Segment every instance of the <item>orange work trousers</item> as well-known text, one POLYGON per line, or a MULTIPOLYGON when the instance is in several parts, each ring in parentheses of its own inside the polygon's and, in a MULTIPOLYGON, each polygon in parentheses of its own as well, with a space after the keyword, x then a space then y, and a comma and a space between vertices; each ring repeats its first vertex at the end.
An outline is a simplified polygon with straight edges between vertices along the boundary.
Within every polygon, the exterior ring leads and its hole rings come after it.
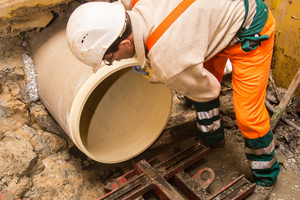
POLYGON ((240 43, 231 45, 226 48, 204 63, 204 67, 213 74, 221 82, 223 77, 224 69, 226 65, 227 59, 229 59, 232 65, 233 102, 237 121, 239 128, 245 138, 254 139, 265 136, 270 129, 269 116, 264 103, 265 102, 266 90, 273 51, 275 27, 275 20, 270 11, 269 16, 265 26, 260 33, 260 35, 269 35, 269 39, 260 43, 262 44, 255 49, 249 52, 244 52, 241 47, 240 43))

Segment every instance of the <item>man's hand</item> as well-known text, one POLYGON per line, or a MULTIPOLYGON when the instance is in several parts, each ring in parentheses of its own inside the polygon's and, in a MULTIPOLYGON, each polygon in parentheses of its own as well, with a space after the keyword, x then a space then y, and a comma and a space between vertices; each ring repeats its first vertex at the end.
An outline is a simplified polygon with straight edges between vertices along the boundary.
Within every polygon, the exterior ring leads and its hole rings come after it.
POLYGON ((153 73, 152 69, 150 67, 144 66, 142 69, 140 65, 135 65, 137 66, 132 66, 133 71, 137 73, 142 74, 142 75, 145 79, 149 79, 150 77, 153 73))

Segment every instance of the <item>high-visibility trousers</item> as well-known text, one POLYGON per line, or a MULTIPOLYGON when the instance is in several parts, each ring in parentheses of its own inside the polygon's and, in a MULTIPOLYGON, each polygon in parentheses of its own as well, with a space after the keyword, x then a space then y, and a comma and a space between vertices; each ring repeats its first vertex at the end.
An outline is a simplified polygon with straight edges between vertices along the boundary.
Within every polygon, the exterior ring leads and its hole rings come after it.
MULTIPOLYGON (((262 35, 269 34, 269 39, 260 43, 262 44, 254 50, 247 52, 243 51, 240 43, 231 45, 204 63, 204 67, 209 71, 221 82, 223 77, 224 69, 228 58, 232 65, 233 102, 237 121, 239 128, 245 140, 245 151, 249 164, 250 168, 253 173, 253 179, 257 184, 265 186, 273 185, 280 170, 275 154, 275 148, 273 134, 270 128, 269 116, 264 103, 265 101, 266 91, 274 44, 275 20, 270 11, 269 16, 265 25, 260 34, 262 35)), ((193 102, 197 113, 197 125, 200 139, 207 143, 217 143, 224 139, 224 129, 220 121, 219 104, 219 98, 209 102, 193 102)))

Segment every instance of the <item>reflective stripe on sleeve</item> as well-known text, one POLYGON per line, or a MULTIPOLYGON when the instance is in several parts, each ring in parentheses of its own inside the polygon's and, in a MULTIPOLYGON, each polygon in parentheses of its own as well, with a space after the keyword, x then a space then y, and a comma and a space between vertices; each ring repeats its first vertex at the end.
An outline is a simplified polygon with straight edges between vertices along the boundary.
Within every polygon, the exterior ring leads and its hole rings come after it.
POLYGON ((220 129, 220 123, 221 123, 220 119, 216 121, 215 121, 210 125, 199 125, 197 122, 197 127, 203 132, 205 133, 214 131, 218 129, 219 127, 220 129))
POLYGON ((208 111, 198 112, 197 111, 197 116, 199 120, 207 119, 211 119, 212 117, 217 116, 220 114, 220 108, 215 108, 213 109, 208 111))
POLYGON ((255 150, 251 149, 247 147, 245 147, 245 153, 250 154, 257 155, 261 155, 266 154, 268 155, 274 150, 275 146, 275 145, 274 138, 268 147, 255 150))

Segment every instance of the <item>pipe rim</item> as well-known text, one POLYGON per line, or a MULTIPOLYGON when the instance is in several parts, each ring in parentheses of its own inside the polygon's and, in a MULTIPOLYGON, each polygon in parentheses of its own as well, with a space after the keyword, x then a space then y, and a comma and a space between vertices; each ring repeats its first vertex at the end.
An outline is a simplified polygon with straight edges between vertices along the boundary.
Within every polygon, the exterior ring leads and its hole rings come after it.
MULTIPOLYGON (((70 135, 72 140, 78 148, 88 156, 94 160, 102 163, 106 163, 110 164, 123 162, 128 160, 140 154, 153 144, 157 139, 160 135, 164 129, 168 121, 168 118, 165 119, 164 125, 153 141, 143 148, 143 150, 132 155, 128 157, 117 160, 111 161, 106 160, 102 160, 90 153, 83 143, 80 139, 80 131, 79 127, 82 112, 85 105, 88 99, 97 86, 98 87, 101 82, 114 73, 121 70, 135 65, 139 65, 137 58, 128 59, 119 61, 115 61, 113 65, 109 66, 102 66, 95 74, 91 74, 80 87, 77 92, 75 96, 72 104, 70 109, 69 118, 70 135), (92 83, 93 87, 89 87, 92 83), (83 99, 79 97, 85 97, 83 99)), ((172 103, 173 93, 170 88, 170 104, 168 116, 170 116, 172 107, 172 103)))

